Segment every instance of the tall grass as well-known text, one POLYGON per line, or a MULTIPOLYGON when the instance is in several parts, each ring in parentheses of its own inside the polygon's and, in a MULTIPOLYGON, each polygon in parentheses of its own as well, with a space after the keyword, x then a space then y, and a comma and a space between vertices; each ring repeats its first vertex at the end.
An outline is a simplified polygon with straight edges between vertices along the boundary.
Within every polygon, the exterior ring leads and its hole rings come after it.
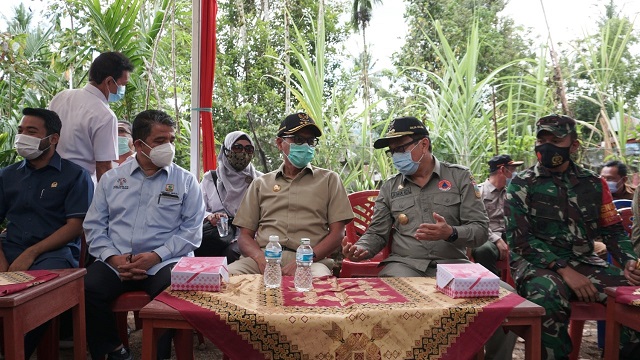
POLYGON ((410 68, 420 73, 430 81, 426 83, 414 81, 411 85, 417 91, 415 95, 417 101, 409 107, 416 111, 425 114, 433 143, 434 153, 441 156, 441 160, 445 160, 467 166, 476 174, 483 173, 486 167, 485 156, 491 152, 493 133, 491 99, 491 89, 497 82, 499 73, 504 69, 516 63, 515 61, 501 66, 482 79, 478 78, 477 71, 478 58, 480 54, 480 44, 477 21, 472 27, 465 52, 459 59, 443 33, 440 22, 436 21, 435 26, 439 39, 428 38, 431 48, 443 65, 441 74, 421 68, 410 68))

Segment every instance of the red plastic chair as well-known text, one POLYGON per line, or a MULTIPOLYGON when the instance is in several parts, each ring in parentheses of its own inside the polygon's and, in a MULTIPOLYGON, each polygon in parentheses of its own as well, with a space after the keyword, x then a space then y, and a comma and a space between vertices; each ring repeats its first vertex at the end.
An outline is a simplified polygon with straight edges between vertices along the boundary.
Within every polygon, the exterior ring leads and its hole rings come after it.
POLYGON ((143 291, 131 291, 133 292, 128 292, 121 295, 111 304, 111 310, 115 313, 117 329, 118 329, 119 336, 125 348, 129 349, 128 332, 127 320, 128 312, 130 311, 134 312, 135 326, 136 329, 141 328, 141 322, 137 316, 140 310, 151 301, 150 295, 143 291))
POLYGON ((500 272, 500 278, 501 280, 515 288, 515 283, 513 279, 511 274, 510 263, 510 254, 508 251, 507 255, 507 259, 497 260, 496 265, 498 269, 500 272))
POLYGON ((631 237, 633 222, 634 218, 633 216, 633 212, 631 207, 624 207, 626 208, 622 208, 618 209, 618 212, 622 218, 622 224, 629 237, 631 237))
MULTIPOLYGON (((349 198, 354 214, 354 219, 346 225, 346 235, 350 243, 355 243, 365 232, 370 224, 374 209, 375 201, 379 193, 379 190, 367 190, 349 194, 349 198)), ((380 262, 389 256, 391 247, 390 240, 385 247, 378 253, 370 259, 359 262, 353 262, 347 259, 343 260, 339 276, 342 277, 376 277, 383 267, 379 267, 380 262)))

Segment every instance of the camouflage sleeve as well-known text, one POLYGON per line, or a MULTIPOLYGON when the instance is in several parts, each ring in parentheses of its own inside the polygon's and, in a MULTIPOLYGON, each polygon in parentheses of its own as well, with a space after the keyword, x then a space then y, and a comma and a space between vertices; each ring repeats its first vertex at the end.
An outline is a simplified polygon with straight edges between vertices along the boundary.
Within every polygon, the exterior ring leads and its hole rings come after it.
POLYGON ((372 257, 379 252, 386 246, 393 224, 393 219, 391 215, 391 209, 389 201, 390 197, 390 183, 394 180, 390 179, 386 183, 382 185, 374 206, 374 212, 369 226, 365 232, 356 243, 356 244, 369 252, 370 257, 372 257))
POLYGON ((633 246, 635 252, 637 256, 640 256, 640 224, 639 220, 640 210, 640 205, 639 200, 640 186, 634 192, 632 204, 633 217, 632 234, 631 239, 633 246))
POLYGON ((533 233, 529 219, 529 208, 531 205, 528 199, 528 187, 524 178, 516 177, 512 181, 507 190, 507 197, 505 205, 506 236, 510 251, 522 257, 535 266, 542 268, 546 268, 559 257, 552 252, 545 242, 537 238, 533 233))
POLYGON ((602 190, 602 203, 600 209, 600 216, 599 223, 600 235, 607 247, 607 251, 621 264, 625 264, 630 260, 637 260, 633 251, 631 243, 622 225, 621 219, 614 205, 612 196, 604 178, 600 178, 602 190))

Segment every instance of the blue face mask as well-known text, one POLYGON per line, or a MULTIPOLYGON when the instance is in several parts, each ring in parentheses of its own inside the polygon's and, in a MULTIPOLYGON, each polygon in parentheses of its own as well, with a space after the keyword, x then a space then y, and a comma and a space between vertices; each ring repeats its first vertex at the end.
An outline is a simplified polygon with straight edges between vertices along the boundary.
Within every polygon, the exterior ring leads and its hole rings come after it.
POLYGON ((124 97, 126 89, 126 86, 122 85, 118 85, 114 79, 114 82, 117 86, 117 90, 115 94, 113 93, 109 93, 108 102, 115 102, 119 101, 124 97))
POLYGON ((607 181, 607 184, 609 188, 611 193, 613 194, 617 192, 618 190, 618 182, 614 181, 607 181))
POLYGON ((120 156, 127 153, 131 151, 130 147, 129 146, 129 139, 128 137, 118 136, 118 148, 119 154, 120 156))
POLYGON ((393 163, 394 165, 400 173, 406 176, 413 175, 417 170, 419 166, 419 162, 414 162, 411 157, 411 152, 407 152, 403 153, 394 153, 392 156, 393 163))
POLYGON ((289 143, 290 148, 288 158, 289 160, 295 167, 300 169, 305 167, 313 160, 315 152, 315 148, 307 144, 300 145, 293 143, 289 143))

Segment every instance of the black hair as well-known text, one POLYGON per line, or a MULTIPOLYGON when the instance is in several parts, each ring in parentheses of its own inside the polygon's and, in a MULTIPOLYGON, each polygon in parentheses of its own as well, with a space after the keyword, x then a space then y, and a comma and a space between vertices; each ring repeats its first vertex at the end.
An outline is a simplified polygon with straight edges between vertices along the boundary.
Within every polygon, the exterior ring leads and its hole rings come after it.
POLYGON ((35 116, 41 118, 44 122, 47 136, 54 134, 60 134, 61 129, 62 125, 61 121, 57 113, 53 111, 47 109, 39 108, 24 108, 22 114, 27 116, 35 116))
POLYGON ((618 171, 618 175, 621 177, 626 177, 628 172, 627 165, 622 162, 618 160, 612 160, 604 164, 604 167, 616 167, 618 171))
POLYGON ((121 77, 124 71, 133 71, 134 67, 130 60, 123 54, 119 52, 106 52, 99 55, 92 63, 89 70, 89 80, 94 82, 100 85, 107 77, 112 77, 117 80, 121 77))
POLYGON ((170 126, 175 129, 176 127, 176 123, 170 115, 160 110, 145 110, 138 114, 133 121, 132 132, 132 137, 133 141, 140 139, 144 141, 151 133, 152 125, 158 124, 170 126))

